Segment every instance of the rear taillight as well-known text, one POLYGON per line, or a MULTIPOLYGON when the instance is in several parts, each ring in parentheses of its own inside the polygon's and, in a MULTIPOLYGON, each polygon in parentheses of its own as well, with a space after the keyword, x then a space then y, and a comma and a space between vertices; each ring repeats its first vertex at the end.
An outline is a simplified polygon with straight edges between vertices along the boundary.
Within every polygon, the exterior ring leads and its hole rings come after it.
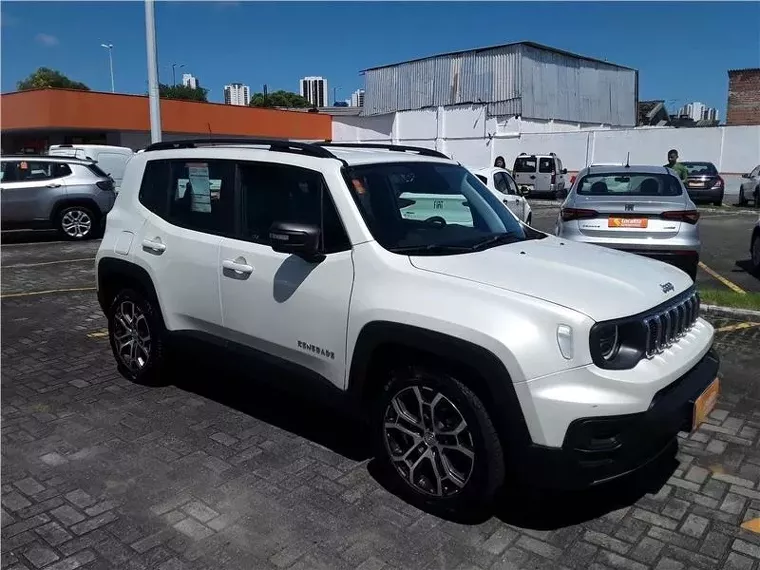
POLYGON ((551 184, 556 184, 556 175, 554 172, 551 176, 551 184))
POLYGON ((570 183, 571 185, 575 183, 577 177, 575 176, 577 175, 573 175, 570 180, 570 183))
POLYGON ((562 208, 560 214, 563 221, 567 221, 583 219, 590 219, 595 217, 599 214, 596 211, 587 209, 567 208, 562 208))
POLYGON ((107 191, 114 191, 114 184, 112 180, 101 180, 103 181, 99 181, 95 184, 102 190, 107 191))
POLYGON ((661 216, 664 220, 669 220, 685 222, 691 224, 695 224, 698 222, 700 215, 698 211, 694 210, 690 210, 688 211, 672 211, 664 212, 661 216))
POLYGON ((724 180, 719 176, 718 176, 712 188, 713 189, 719 189, 724 188, 724 180))

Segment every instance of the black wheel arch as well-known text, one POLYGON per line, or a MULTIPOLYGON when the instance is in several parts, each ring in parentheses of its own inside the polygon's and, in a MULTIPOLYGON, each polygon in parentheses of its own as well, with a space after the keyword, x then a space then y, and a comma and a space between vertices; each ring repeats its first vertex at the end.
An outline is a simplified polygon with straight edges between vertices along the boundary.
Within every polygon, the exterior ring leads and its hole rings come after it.
POLYGON ((397 362, 411 356, 434 359, 436 364, 453 367, 459 381, 471 388, 483 403, 496 428, 505 453, 509 455, 531 445, 532 441, 510 374, 500 359, 489 350, 470 342, 435 331, 390 321, 376 321, 365 324, 358 337, 353 352, 349 375, 348 393, 353 403, 366 413, 369 409, 384 380, 383 372, 391 362, 397 362))
MULTIPOLYGON (((99 261, 97 269, 98 281, 98 301, 104 313, 108 311, 119 290, 127 288, 132 288, 143 294, 150 300, 158 304, 158 296, 151 277, 145 269, 129 261, 112 258, 104 258, 99 261)), ((160 307, 157 306, 158 312, 160 316, 160 307)))

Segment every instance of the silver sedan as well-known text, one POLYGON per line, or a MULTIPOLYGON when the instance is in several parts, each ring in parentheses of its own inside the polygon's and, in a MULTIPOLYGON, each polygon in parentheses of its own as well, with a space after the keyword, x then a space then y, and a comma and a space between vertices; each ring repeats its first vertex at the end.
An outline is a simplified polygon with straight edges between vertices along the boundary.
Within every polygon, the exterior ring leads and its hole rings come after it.
POLYGON ((701 247, 698 226, 699 214, 676 174, 670 169, 657 166, 592 166, 583 169, 578 175, 560 210, 555 229, 555 234, 566 239, 599 245, 642 255, 668 263, 681 269, 695 279, 701 247))

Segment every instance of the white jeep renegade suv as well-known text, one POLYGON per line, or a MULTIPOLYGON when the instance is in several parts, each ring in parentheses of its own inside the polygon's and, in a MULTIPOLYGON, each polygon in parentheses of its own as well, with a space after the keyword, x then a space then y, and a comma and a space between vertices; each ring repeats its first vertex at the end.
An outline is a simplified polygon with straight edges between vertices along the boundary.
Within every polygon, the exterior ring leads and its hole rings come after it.
POLYGON ((466 510, 487 504, 508 475, 544 485, 578 489, 633 472, 668 448, 678 432, 692 430, 713 407, 718 391, 718 360, 712 351, 713 327, 698 316, 700 303, 690 278, 678 269, 654 260, 548 236, 519 222, 473 174, 436 151, 388 145, 311 144, 257 139, 248 141, 202 140, 153 144, 130 160, 96 260, 99 301, 109 320, 110 342, 121 373, 139 383, 155 382, 168 373, 168 342, 186 333, 274 360, 328 385, 367 420, 373 434, 377 458, 409 500, 432 509, 466 510), (437 214, 417 219, 404 213, 416 195, 459 195, 470 216, 433 204, 437 214))

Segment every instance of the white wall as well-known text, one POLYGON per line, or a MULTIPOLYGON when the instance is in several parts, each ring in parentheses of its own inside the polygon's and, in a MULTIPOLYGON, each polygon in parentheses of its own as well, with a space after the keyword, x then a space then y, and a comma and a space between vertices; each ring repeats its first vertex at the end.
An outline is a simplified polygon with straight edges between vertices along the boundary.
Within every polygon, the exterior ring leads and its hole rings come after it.
POLYGON ((437 149, 468 166, 481 167, 492 165, 496 156, 503 155, 509 167, 520 152, 537 153, 555 152, 570 172, 577 171, 590 162, 624 162, 629 151, 631 164, 665 164, 668 149, 677 148, 682 160, 699 160, 713 162, 726 179, 728 193, 738 192, 739 175, 748 172, 760 163, 760 126, 747 126, 696 128, 647 127, 632 129, 617 129, 609 126, 516 119, 512 117, 487 117, 483 106, 466 105, 462 106, 399 112, 393 114, 368 117, 333 117, 333 141, 338 142, 390 142, 437 149))

